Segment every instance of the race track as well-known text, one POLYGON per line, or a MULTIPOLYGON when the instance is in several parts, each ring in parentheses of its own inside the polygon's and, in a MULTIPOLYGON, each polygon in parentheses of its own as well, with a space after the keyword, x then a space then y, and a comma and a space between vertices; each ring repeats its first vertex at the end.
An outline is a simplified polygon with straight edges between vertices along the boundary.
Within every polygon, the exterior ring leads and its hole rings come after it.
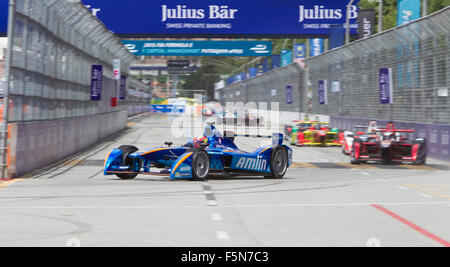
MULTIPOLYGON (((172 181, 165 177, 151 176, 138 176, 136 180, 124 181, 111 176, 103 176, 102 168, 105 157, 112 149, 121 145, 132 144, 142 149, 148 149, 161 146, 165 141, 173 141, 175 145, 181 145, 187 141, 183 138, 173 138, 170 133, 171 117, 145 115, 130 120, 128 130, 49 169, 40 171, 23 179, 0 182, 0 246, 239 246, 438 246, 450 246, 450 166, 430 159, 428 165, 418 167, 399 165, 392 166, 372 165, 352 166, 338 148, 294 148, 294 164, 283 180, 271 180, 256 178, 212 178, 207 181, 172 181)), ((260 140, 238 137, 237 144, 244 150, 252 150, 260 145, 260 140)))

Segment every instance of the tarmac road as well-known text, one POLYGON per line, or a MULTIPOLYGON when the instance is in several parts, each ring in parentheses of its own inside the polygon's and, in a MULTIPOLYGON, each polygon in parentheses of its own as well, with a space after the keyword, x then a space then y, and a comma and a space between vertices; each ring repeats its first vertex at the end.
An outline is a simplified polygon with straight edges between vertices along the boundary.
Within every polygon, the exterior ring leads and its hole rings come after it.
MULTIPOLYGON (((450 166, 430 159, 428 166, 415 167, 400 165, 391 166, 373 165, 352 166, 338 148, 294 148, 294 164, 283 180, 271 180, 256 178, 212 178, 205 182, 193 181, 170 181, 167 177, 149 176, 138 176, 135 180, 123 181, 111 176, 103 176, 102 170, 105 157, 112 148, 131 143, 142 149, 161 146, 165 141, 173 141, 177 145, 183 144, 187 139, 171 137, 170 126, 173 118, 161 116, 141 116, 130 121, 128 130, 48 170, 41 170, 28 178, 0 183, 0 246, 246 246, 450 246, 450 166)), ((237 144, 244 150, 253 150, 261 144, 259 139, 237 138, 237 144)))

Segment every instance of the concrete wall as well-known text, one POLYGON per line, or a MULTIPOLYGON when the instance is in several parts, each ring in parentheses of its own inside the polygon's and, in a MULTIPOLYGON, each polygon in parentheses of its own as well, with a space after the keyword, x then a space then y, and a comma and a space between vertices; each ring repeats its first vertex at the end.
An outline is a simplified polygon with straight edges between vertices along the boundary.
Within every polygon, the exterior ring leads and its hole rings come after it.
POLYGON ((128 111, 121 111, 64 120, 39 122, 17 123, 11 124, 9 137, 8 174, 9 178, 18 177, 39 168, 44 167, 88 147, 121 130, 125 129, 128 116, 128 111))

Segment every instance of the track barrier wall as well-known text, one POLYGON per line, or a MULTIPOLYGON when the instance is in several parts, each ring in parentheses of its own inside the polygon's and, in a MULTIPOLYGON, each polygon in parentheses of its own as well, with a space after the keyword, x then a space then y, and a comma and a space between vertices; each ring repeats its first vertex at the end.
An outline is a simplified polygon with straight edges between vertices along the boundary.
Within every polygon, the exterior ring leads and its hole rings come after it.
POLYGON ((39 168, 56 162, 64 158, 88 147, 125 128, 128 116, 127 111, 119 111, 91 116, 70 119, 42 122, 34 122, 14 123, 10 125, 10 147, 8 173, 12 177, 18 177, 39 168))

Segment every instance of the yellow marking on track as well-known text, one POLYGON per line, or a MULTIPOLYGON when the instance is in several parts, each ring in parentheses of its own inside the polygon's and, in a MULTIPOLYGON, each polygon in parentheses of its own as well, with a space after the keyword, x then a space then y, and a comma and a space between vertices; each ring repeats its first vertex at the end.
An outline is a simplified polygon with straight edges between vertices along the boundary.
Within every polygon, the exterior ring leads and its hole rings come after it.
POLYGON ((433 195, 441 198, 450 200, 450 195, 446 193, 450 192, 450 184, 405 184, 404 186, 408 187, 414 190, 416 190, 429 195, 433 195))
POLYGON ((318 168, 318 167, 312 164, 308 163, 301 163, 295 162, 289 167, 292 168, 316 168, 314 169, 318 168))
POLYGON ((439 169, 424 165, 419 165, 421 166, 415 165, 399 165, 399 166, 407 169, 416 170, 428 170, 435 171, 439 170, 439 169))
POLYGON ((7 187, 11 185, 20 181, 25 180, 23 179, 16 179, 9 181, 0 183, 0 189, 6 188, 7 187))
POLYGON ((127 127, 131 127, 137 124, 136 122, 129 122, 128 124, 127 122, 127 127))
POLYGON ((342 163, 336 163, 337 165, 345 167, 351 169, 380 169, 377 167, 372 165, 364 164, 358 164, 342 163))
POLYGON ((71 160, 70 160, 62 164, 62 166, 67 166, 71 167, 76 166, 83 163, 84 162, 86 161, 82 159, 73 159, 71 160))

